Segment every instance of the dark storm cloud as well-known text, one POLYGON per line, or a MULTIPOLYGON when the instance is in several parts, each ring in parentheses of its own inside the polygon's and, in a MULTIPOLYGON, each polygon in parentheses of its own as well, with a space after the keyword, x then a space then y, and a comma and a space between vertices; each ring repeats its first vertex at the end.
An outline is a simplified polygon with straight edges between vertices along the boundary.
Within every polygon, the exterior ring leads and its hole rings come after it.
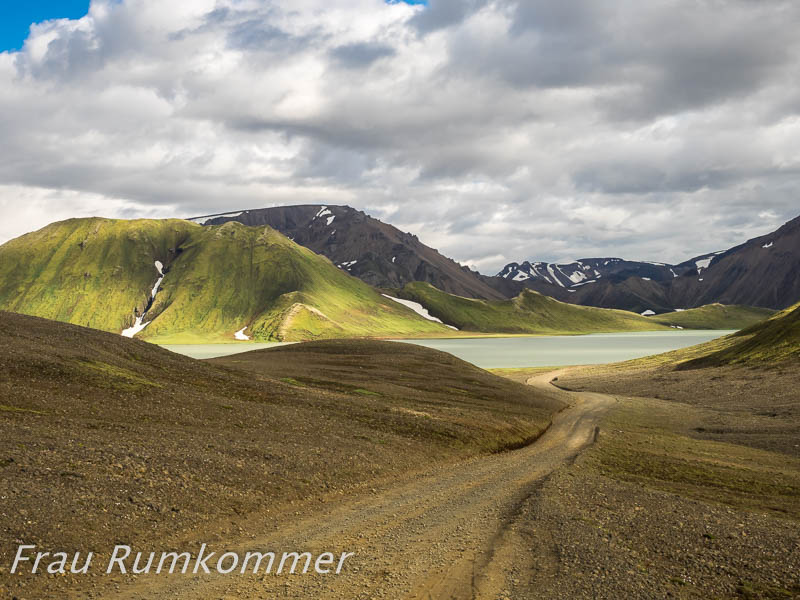
POLYGON ((4 210, 0 240, 52 219, 106 203, 108 215, 186 215, 289 202, 342 203, 368 209, 456 258, 490 272, 515 259, 550 260, 610 254, 653 260, 680 260, 763 233, 796 215, 800 164, 799 4, 786 1, 669 1, 431 0, 425 8, 374 0, 303 0, 298 2, 215 0, 170 3, 94 0, 90 14, 80 21, 58 21, 36 26, 21 53, 0 53, 0 210, 4 210), (20 195, 41 212, 16 219, 12 207, 20 195))

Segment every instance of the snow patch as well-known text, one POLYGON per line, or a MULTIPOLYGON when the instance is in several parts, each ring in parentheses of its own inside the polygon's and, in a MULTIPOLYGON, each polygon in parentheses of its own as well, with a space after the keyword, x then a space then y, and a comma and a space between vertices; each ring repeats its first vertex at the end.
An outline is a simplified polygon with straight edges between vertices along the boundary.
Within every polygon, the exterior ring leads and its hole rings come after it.
POLYGON ((396 262, 396 258, 397 258, 395 255, 393 258, 392 256, 391 262, 394 263, 396 262))
MULTIPOLYGON (((143 322, 147 312, 146 310, 142 315, 136 317, 134 325, 132 327, 124 329, 121 333, 122 336, 132 338, 149 324, 149 322, 143 322)), ((164 278, 163 269, 163 264, 159 261, 155 261, 154 265, 159 272, 159 276, 151 291, 150 303, 151 305, 157 293, 164 278)))
POLYGON ((162 274, 162 276, 158 278, 151 292, 151 298, 155 298, 156 293, 157 293, 162 281, 163 281, 164 276, 162 274))
POLYGON ((327 206, 322 206, 314 218, 315 219, 328 215, 332 214, 330 210, 328 210, 327 206))
POLYGON ((234 335, 235 339, 245 341, 250 340, 250 336, 249 336, 244 333, 247 328, 247 325, 240 330, 234 333, 234 335))
POLYGON ((524 281, 530 278, 530 276, 529 275, 522 272, 518 272, 514 277, 513 280, 516 281, 521 282, 519 281, 524 281))
POLYGON ((640 278, 646 281, 651 281, 651 278, 647 277, 642 277, 640 278))
POLYGON ((763 245, 762 248, 766 248, 765 249, 769 248, 773 246, 773 242, 769 242, 769 243, 763 245))
MULTIPOLYGON (((428 310, 419 303, 412 301, 393 297, 386 294, 381 294, 385 297, 403 305, 417 313, 419 315, 427 320, 444 324, 441 320, 431 315, 428 310)), ((457 330, 457 328, 448 325, 448 327, 457 330)))
POLYGON ((704 269, 708 268, 711 261, 712 261, 713 257, 711 257, 706 259, 698 260, 695 263, 699 273, 701 271, 704 269))
POLYGON ((333 216, 329 216, 327 220, 327 225, 330 226, 334 220, 335 219, 335 215, 331 215, 333 216))
POLYGON ((642 316, 651 316, 657 314, 652 310, 648 309, 641 313, 642 316))
POLYGON ((587 279, 587 276, 581 271, 574 271, 568 278, 575 284, 579 283, 582 281, 587 279))
POLYGON ((564 287, 566 287, 564 285, 556 276, 552 265, 548 264, 547 266, 547 270, 551 277, 559 286, 564 287))
POLYGON ((132 338, 138 333, 144 329, 150 322, 143 323, 144 314, 136 318, 135 323, 132 327, 123 330, 121 333, 122 337, 132 338))
POLYGON ((673 276, 673 278, 677 278, 678 276, 672 268, 670 268, 670 270, 673 276))

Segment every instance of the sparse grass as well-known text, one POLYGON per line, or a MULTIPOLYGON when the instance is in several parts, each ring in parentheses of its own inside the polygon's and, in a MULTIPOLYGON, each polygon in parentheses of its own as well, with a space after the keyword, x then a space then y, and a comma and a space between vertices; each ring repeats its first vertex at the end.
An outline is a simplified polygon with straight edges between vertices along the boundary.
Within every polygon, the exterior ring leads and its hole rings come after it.
POLYGON ((86 374, 88 380, 93 381, 96 386, 132 391, 139 390, 149 387, 154 388, 164 388, 162 384, 156 382, 143 377, 132 371, 118 366, 98 361, 83 360, 77 362, 80 371, 86 374))
POLYGON ((0 411, 14 413, 25 413, 41 415, 47 414, 46 412, 42 411, 25 408, 0 404, 0 411))
POLYGON ((513 380, 524 384, 532 377, 557 370, 555 367, 528 367, 526 368, 503 368, 487 369, 493 374, 513 380))
POLYGON ((705 501, 723 503, 741 509, 774 512, 800 520, 800 460, 781 454, 735 444, 686 436, 687 422, 703 422, 709 417, 700 409, 680 403, 651 399, 635 398, 623 401, 610 412, 603 424, 598 444, 590 451, 589 462, 603 475, 705 501))
MULTIPOLYGON (((517 446, 541 432, 561 404, 543 397, 535 390, 495 376, 444 353, 412 345, 362 340, 339 340, 298 344, 241 354, 230 360, 199 361, 167 351, 154 345, 87 328, 0 311, 0 460, 5 504, 0 512, 0 560, 13 559, 14 539, 46 540, 54 547, 88 547, 107 554, 116 539, 140 545, 169 543, 201 529, 212 536, 276 510, 295 515, 296 503, 336 500, 369 484, 392 480, 425 469, 517 446)), ((58 597, 34 592, 33 586, 53 581, 49 578, 32 578, 25 597, 58 597)), ((4 586, 7 569, 0 574, 0 587, 4 586)))

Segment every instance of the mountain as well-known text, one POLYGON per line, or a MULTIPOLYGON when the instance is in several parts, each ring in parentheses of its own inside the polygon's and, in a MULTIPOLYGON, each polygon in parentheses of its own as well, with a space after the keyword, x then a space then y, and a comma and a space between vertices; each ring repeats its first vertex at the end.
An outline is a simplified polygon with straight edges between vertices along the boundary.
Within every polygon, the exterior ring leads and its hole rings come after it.
POLYGON ((755 238, 728 250, 701 255, 676 265, 624 260, 617 258, 592 258, 561 264, 534 262, 508 263, 497 276, 563 301, 582 305, 623 309, 641 313, 648 311, 662 313, 716 303, 752 306, 780 310, 800 301, 800 216, 787 223, 775 232, 755 238))
POLYGON ((118 220, 91 218, 58 222, 0 246, 0 308, 160 342, 222 341, 238 339, 289 340, 340 337, 425 334, 450 331, 439 323, 421 318, 413 311, 389 299, 320 256, 267 227, 248 227, 235 222, 205 228, 185 220, 118 220))
POLYGON ((619 258, 586 258, 570 263, 554 263, 538 262, 508 263, 497 276, 519 282, 538 281, 566 288, 576 288, 603 279, 618 283, 630 277, 635 277, 662 282, 667 282, 689 270, 688 265, 681 268, 663 263, 629 261, 619 258))
POLYGON ((550 334, 656 330, 665 329, 669 326, 626 311, 577 306, 561 302, 528 289, 523 290, 520 295, 512 299, 497 301, 473 299, 448 294, 426 283, 416 282, 407 285, 397 293, 401 298, 418 303, 419 307, 445 323, 467 331, 524 334, 546 333, 550 334))
MULTIPOLYGON (((800 301, 800 217, 796 217, 772 233, 752 239, 729 250, 689 261, 689 266, 694 265, 698 272, 691 270, 670 285, 669 294, 674 304, 685 301, 685 306, 696 306, 713 302, 728 304, 742 304, 777 309, 784 309, 800 301)), ((684 263, 678 267, 688 266, 684 263)))
POLYGON ((234 220, 249 226, 269 226, 309 249, 330 259, 335 265, 374 287, 392 289, 414 281, 424 281, 450 293, 468 297, 488 299, 504 299, 505 295, 487 283, 486 278, 420 242, 418 238, 348 206, 314 205, 296 205, 240 211, 192 218, 195 223, 206 225, 220 225, 234 220))

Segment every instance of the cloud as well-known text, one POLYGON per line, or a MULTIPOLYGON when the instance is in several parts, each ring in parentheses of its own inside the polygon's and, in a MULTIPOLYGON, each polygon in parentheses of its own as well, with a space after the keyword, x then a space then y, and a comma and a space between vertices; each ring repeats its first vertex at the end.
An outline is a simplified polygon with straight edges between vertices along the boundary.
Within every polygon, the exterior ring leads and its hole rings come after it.
POLYGON ((94 0, 85 18, 38 23, 20 52, 0 53, 0 238, 13 237, 53 219, 98 211, 109 216, 183 216, 277 204, 317 202, 351 204, 412 232, 444 253, 491 274, 511 260, 557 260, 599 255, 671 261, 726 247, 774 228, 796 215, 800 159, 800 86, 795 76, 800 65, 800 5, 787 0, 677 2, 501 0, 433 0, 426 6, 379 0, 200 0, 167 4, 153 0, 94 0), (29 203, 25 211, 14 210, 22 198, 29 203))

